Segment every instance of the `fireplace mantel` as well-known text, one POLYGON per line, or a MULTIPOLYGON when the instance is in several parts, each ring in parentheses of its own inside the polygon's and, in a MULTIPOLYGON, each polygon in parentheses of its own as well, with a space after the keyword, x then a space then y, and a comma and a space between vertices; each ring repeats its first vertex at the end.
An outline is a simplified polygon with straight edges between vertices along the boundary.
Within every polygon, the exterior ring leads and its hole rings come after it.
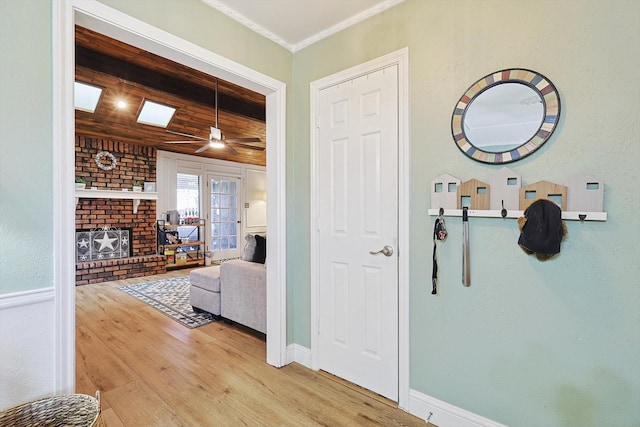
POLYGON ((85 190, 75 190, 75 194, 76 204, 78 204, 80 198, 93 198, 116 199, 129 199, 133 200, 133 214, 137 213, 138 208, 140 204, 140 200, 158 200, 158 192, 145 192, 127 191, 105 190, 85 190))

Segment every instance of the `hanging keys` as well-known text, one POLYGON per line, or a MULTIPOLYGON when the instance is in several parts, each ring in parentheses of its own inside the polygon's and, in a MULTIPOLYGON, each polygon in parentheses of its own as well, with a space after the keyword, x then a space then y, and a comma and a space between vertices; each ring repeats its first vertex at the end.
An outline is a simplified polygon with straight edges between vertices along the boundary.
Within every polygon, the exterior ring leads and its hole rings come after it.
POLYGON ((437 294, 437 275, 438 271, 437 256, 437 241, 445 241, 448 235, 444 218, 444 211, 441 207, 438 218, 436 218, 434 226, 433 240, 434 244, 433 249, 433 259, 432 282, 432 290, 431 294, 437 294))

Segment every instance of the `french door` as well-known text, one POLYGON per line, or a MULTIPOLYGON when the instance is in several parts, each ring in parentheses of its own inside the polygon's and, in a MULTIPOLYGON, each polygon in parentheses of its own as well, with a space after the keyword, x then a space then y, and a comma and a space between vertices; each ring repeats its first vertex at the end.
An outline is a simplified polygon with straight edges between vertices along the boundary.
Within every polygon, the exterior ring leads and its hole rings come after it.
POLYGON ((241 221, 240 198, 242 185, 242 181, 240 177, 217 175, 209 174, 207 178, 207 225, 207 240, 208 250, 213 252, 212 260, 218 260, 239 257, 242 245, 241 238, 241 221))

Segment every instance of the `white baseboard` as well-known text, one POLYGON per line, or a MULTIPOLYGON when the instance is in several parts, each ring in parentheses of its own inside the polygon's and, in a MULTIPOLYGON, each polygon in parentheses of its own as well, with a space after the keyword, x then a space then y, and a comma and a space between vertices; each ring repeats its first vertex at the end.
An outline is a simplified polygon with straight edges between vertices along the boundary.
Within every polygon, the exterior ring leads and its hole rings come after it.
POLYGON ((307 348, 300 345, 294 343, 287 346, 287 364, 294 362, 296 362, 310 369, 311 369, 311 350, 307 348))
POLYGON ((508 426, 488 419, 463 409, 457 407, 422 393, 414 390, 409 390, 409 413, 418 417, 426 420, 440 427, 508 427, 508 426))
MULTIPOLYGON (((407 412, 413 415, 430 422, 440 427, 509 427, 505 425, 491 420, 414 390, 409 390, 409 404, 407 412)), ((303 346, 296 344, 291 344, 287 346, 287 363, 296 362, 310 369, 311 369, 311 350, 303 346)))

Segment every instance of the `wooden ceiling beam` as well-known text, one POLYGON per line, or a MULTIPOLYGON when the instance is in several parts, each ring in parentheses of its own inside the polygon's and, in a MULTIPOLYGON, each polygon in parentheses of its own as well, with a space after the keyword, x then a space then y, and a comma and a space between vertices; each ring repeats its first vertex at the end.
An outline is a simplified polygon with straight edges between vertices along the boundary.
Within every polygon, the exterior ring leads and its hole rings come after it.
MULTIPOLYGON (((76 45, 76 65, 90 69, 97 72, 109 75, 182 98, 198 103, 211 108, 215 108, 215 88, 205 86, 176 78, 153 69, 102 53, 80 45, 76 45)), ((234 96, 230 96, 219 90, 218 97, 219 109, 254 119, 264 121, 266 120, 264 105, 255 104, 234 96)))

